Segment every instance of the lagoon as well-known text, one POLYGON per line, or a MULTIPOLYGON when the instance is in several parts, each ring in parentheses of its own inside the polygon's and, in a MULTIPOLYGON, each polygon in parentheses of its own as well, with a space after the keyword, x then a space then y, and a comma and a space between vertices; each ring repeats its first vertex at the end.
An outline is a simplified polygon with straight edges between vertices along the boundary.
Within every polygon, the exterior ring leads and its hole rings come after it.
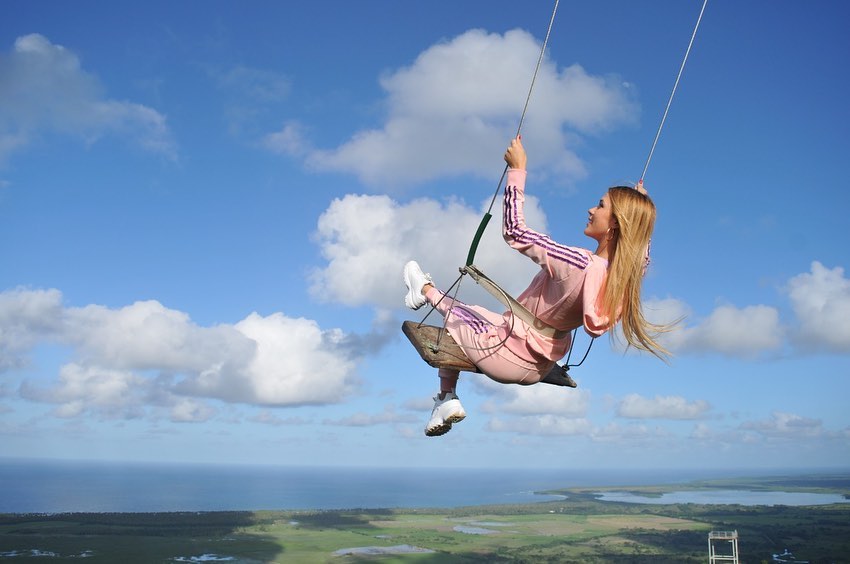
POLYGON ((748 506, 773 506, 777 505, 794 506, 802 506, 823 505, 848 502, 843 495, 830 493, 793 492, 781 491, 712 490, 686 490, 663 493, 659 496, 646 496, 624 491, 608 491, 597 495, 600 501, 646 504, 709 504, 713 505, 722 504, 734 504, 748 506))

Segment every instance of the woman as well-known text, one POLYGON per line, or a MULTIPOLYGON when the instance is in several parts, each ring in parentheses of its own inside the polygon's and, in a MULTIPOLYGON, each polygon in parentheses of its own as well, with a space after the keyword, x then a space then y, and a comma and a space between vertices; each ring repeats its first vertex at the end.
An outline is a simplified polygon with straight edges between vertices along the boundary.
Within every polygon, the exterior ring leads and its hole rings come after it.
MULTIPOLYGON (((404 266, 404 279, 408 289, 404 304, 415 310, 429 302, 447 319, 446 328, 468 357, 485 375, 498 382, 528 385, 539 382, 567 352, 571 341, 570 332, 581 325, 593 337, 600 336, 620 322, 628 344, 662 358, 668 353, 650 333, 664 329, 650 323, 643 317, 640 301, 641 279, 648 263, 648 250, 656 213, 654 205, 642 186, 610 188, 590 211, 584 234, 596 241, 596 251, 562 245, 526 226, 524 216, 524 191, 527 157, 520 138, 516 137, 503 156, 509 167, 504 195, 503 236, 508 244, 538 264, 541 269, 517 300, 538 318, 559 331, 554 337, 542 334, 508 311, 500 314, 451 300, 434 287, 432 279, 413 260, 404 266)), ((459 371, 440 368, 440 390, 424 434, 438 437, 449 431, 453 423, 463 420, 466 414, 455 392, 459 371)))

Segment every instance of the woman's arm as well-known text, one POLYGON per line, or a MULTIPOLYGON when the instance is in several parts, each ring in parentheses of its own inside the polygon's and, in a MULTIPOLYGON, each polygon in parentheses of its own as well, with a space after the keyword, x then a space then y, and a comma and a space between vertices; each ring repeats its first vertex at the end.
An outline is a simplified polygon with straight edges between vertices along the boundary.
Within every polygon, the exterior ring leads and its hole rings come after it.
POLYGON ((521 135, 513 139, 504 156, 504 159, 510 168, 514 169, 525 170, 527 165, 527 156, 521 141, 521 135))
POLYGON ((550 275, 561 278, 565 273, 562 269, 566 267, 585 269, 590 261, 589 253, 583 250, 558 244, 547 235, 533 230, 526 225, 524 215, 524 185, 525 187, 527 157, 520 138, 516 137, 511 143, 504 156, 505 160, 509 167, 505 189, 503 208, 503 237, 510 246, 532 259, 535 263, 548 270, 550 275))

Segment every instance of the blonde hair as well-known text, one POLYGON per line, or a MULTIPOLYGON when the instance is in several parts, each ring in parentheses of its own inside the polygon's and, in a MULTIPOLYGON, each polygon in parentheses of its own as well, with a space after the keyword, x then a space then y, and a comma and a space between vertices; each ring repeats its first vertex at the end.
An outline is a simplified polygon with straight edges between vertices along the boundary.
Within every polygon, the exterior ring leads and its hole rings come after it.
POLYGON ((599 309, 611 318, 621 323, 622 332, 629 345, 665 360, 670 354, 656 339, 657 334, 670 330, 668 326, 652 324, 644 317, 641 305, 641 285, 648 255, 648 250, 656 216, 656 207, 648 196, 633 188, 617 186, 609 189, 612 216, 616 222, 612 228, 611 243, 609 247, 609 266, 605 285, 600 297, 599 309))

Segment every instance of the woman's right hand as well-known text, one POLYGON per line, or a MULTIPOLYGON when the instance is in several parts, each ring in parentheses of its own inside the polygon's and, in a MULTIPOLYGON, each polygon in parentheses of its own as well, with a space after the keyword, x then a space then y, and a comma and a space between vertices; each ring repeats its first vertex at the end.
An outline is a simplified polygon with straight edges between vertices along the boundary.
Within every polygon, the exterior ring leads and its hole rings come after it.
POLYGON ((527 156, 521 141, 521 136, 518 136, 512 140, 510 145, 504 155, 504 159, 510 168, 525 170, 527 163, 527 156))

